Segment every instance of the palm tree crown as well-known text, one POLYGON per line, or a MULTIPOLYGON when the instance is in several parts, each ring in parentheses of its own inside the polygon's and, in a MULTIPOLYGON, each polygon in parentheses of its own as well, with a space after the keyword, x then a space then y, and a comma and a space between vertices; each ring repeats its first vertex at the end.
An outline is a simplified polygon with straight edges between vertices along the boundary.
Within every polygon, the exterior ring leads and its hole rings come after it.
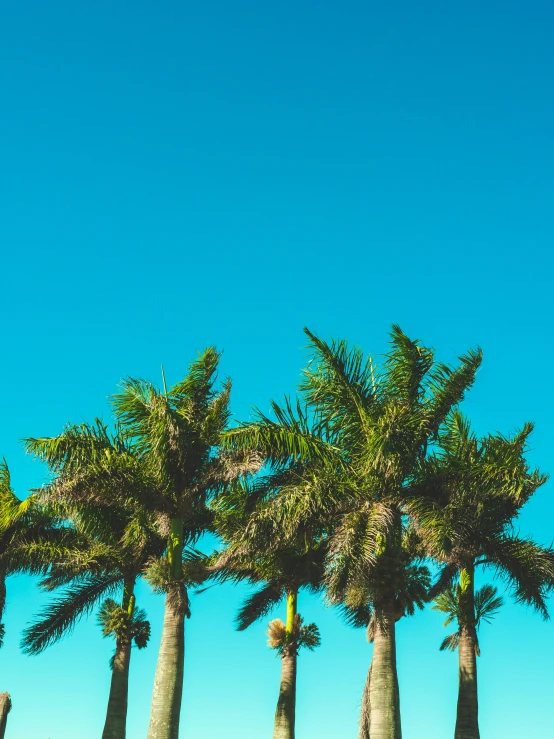
MULTIPOLYGON (((254 422, 235 429, 226 437, 229 446, 260 449, 275 469, 294 460, 307 462, 318 469, 310 484, 292 491, 285 489, 278 504, 285 513, 280 519, 293 528, 301 521, 325 527, 328 546, 326 580, 329 599, 355 609, 364 608, 371 597, 378 627, 375 654, 382 654, 381 637, 389 639, 402 607, 401 590, 411 583, 413 596, 414 570, 403 543, 408 535, 404 507, 406 487, 452 408, 462 400, 480 364, 482 354, 475 350, 460 358, 460 364, 456 370, 436 362, 432 351, 406 336, 397 325, 391 328, 391 349, 380 368, 357 348, 350 348, 345 341, 327 343, 306 329, 313 355, 299 388, 307 407, 273 404, 275 422, 258 413, 254 422)), ((394 645, 386 653, 394 677, 383 676, 387 689, 379 690, 380 680, 374 671, 375 696, 373 702, 376 715, 385 716, 381 726, 372 727, 372 738, 400 736, 394 645), (388 690, 391 707, 379 709, 376 704, 388 690)), ((418 596, 404 599, 405 603, 421 601, 428 572, 422 567, 418 596)))

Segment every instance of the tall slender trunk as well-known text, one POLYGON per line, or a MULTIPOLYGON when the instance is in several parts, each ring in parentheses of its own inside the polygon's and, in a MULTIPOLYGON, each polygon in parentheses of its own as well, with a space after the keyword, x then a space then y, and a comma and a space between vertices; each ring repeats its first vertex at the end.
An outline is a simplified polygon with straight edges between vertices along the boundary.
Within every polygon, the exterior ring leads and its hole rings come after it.
POLYGON ((369 731, 372 739, 401 739, 402 734, 401 729, 399 692, 396 662, 395 628, 396 618, 396 611, 394 603, 390 601, 375 605, 375 631, 373 655, 371 665, 371 678, 369 687, 370 713, 369 731))
POLYGON ((297 612, 297 590, 287 593, 286 641, 282 656, 280 691, 275 715, 273 739, 294 739, 295 733, 296 680, 297 668, 297 647, 294 629, 297 612))
POLYGON ((8 715, 12 707, 11 699, 8 693, 0 693, 0 739, 4 739, 8 715))
MULTIPOLYGON (((116 637, 116 649, 113 663, 109 699, 102 739, 126 739, 126 724, 128 701, 128 685, 131 650, 131 641, 126 633, 116 637)), ((131 619, 135 603, 134 588, 135 582, 133 578, 124 581, 124 589, 122 603, 122 607, 128 614, 131 619)))
POLYGON ((168 555, 171 577, 174 582, 170 585, 166 598, 163 630, 155 677, 150 720, 147 739, 178 739, 184 672, 184 621, 187 608, 187 595, 182 580, 183 518, 174 518, 171 523, 171 531, 168 542, 168 555))
POLYGON ((107 712, 102 739, 126 739, 126 723, 128 700, 128 684, 131 649, 131 642, 127 639, 117 638, 115 655, 113 664, 110 691, 107 712))
POLYGON ((370 727, 371 705, 370 693, 371 677, 371 664, 370 666, 365 683, 363 692, 359 725, 358 739, 370 739, 370 727))
POLYGON ((6 592, 5 575, 3 571, 0 571, 0 647, 2 644, 4 636, 3 613, 5 608, 6 598, 6 592))
POLYGON ((455 739, 479 739, 477 679, 477 667, 476 663, 477 641, 475 621, 474 584, 474 564, 465 567, 461 573, 462 596, 464 600, 463 609, 466 615, 464 622, 460 624, 460 639, 458 648, 459 664, 459 686, 455 735, 455 739))

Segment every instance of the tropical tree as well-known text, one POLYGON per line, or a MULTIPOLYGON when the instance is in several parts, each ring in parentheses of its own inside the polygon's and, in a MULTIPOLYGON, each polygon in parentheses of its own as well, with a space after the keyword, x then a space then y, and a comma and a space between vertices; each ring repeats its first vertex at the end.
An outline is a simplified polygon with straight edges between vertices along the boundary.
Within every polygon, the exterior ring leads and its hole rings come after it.
POLYGON ((110 663, 112 675, 103 739, 124 739, 126 732, 129 670, 132 644, 145 648, 151 631, 144 611, 136 606, 135 583, 165 552, 165 540, 158 532, 155 518, 141 507, 120 504, 138 489, 156 496, 158 488, 120 428, 111 433, 106 424, 98 420, 92 424, 69 425, 59 437, 26 439, 26 448, 47 463, 54 478, 40 491, 40 499, 71 524, 75 537, 72 546, 58 550, 48 575, 40 584, 47 592, 65 586, 64 594, 50 603, 36 621, 25 630, 22 645, 24 653, 37 654, 72 630, 79 619, 101 603, 98 618, 104 636, 115 637, 115 653, 110 663), (120 592, 119 603, 110 597, 102 599, 120 592))
POLYGON ((216 388, 219 352, 209 347, 192 363, 186 376, 168 390, 165 384, 161 391, 145 380, 126 379, 119 393, 112 398, 117 419, 129 436, 159 486, 159 494, 153 497, 136 490, 136 500, 157 514, 160 527, 166 536, 167 560, 166 601, 162 638, 155 678, 148 739, 178 739, 182 695, 184 662, 184 620, 189 610, 186 574, 183 570, 183 551, 211 526, 212 514, 208 506, 209 498, 235 477, 260 465, 246 455, 218 454, 221 437, 229 418, 230 381, 226 381, 220 389, 216 388))
POLYGON ((279 474, 264 476, 251 485, 243 484, 235 487, 233 493, 220 496, 216 504, 216 531, 222 538, 226 548, 215 557, 211 570, 221 579, 247 582, 257 587, 256 591, 246 599, 237 616, 238 629, 243 630, 264 617, 281 602, 286 602, 286 621, 276 618, 268 626, 269 646, 275 650, 281 659, 281 681, 274 723, 273 739, 294 739, 295 733, 297 661, 299 650, 304 647, 312 650, 320 644, 319 630, 314 623, 304 624, 298 609, 299 592, 303 589, 313 593, 321 591, 325 557, 325 542, 321 539, 309 539, 305 531, 297 530, 295 539, 289 536, 286 541, 268 549, 268 536, 278 532, 279 522, 271 519, 272 506, 267 501, 284 485, 297 485, 302 478, 299 470, 297 466, 279 474))
POLYGON ((312 351, 312 359, 305 372, 299 389, 309 409, 303 420, 289 408, 274 407, 276 422, 260 415, 253 421, 229 432, 228 444, 237 448, 257 448, 275 463, 292 458, 322 462, 322 480, 335 476, 335 485, 315 485, 303 495, 289 496, 285 505, 290 522, 311 517, 332 519, 326 570, 327 593, 331 601, 343 602, 347 596, 351 607, 356 607, 355 595, 359 594, 359 605, 364 606, 370 582, 376 628, 369 690, 371 739, 400 739, 401 733, 395 642, 395 626, 399 613, 397 576, 404 569, 402 547, 405 531, 404 490, 451 409, 460 402, 473 381, 481 360, 480 351, 472 351, 462 357, 456 370, 435 361, 433 351, 408 338, 397 325, 392 327, 391 348, 380 369, 357 348, 350 348, 345 341, 327 343, 306 329, 312 351), (312 434, 304 420, 311 417, 312 434))
POLYGON ((546 593, 554 584, 554 551, 518 534, 513 527, 520 510, 546 478, 537 470, 531 470, 524 456, 533 425, 527 423, 521 431, 511 436, 493 434, 480 438, 471 430, 469 422, 460 412, 453 412, 441 430, 438 449, 423 462, 420 481, 412 484, 408 508, 429 553, 442 567, 433 593, 449 588, 438 600, 439 608, 456 617, 459 630, 443 642, 443 647, 457 648, 459 657, 459 686, 455 739, 479 739, 476 656, 479 652, 476 626, 486 613, 496 610, 501 603, 490 589, 475 592, 475 572, 477 568, 487 568, 505 581, 517 601, 532 605, 544 618, 548 618, 546 593), (454 578, 459 578, 458 585, 452 590, 454 578))

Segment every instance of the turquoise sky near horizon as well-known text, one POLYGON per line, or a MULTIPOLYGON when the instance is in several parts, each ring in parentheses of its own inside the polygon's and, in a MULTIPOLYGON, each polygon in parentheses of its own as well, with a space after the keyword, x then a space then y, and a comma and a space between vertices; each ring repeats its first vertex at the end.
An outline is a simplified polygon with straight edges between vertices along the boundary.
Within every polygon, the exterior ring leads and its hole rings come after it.
MULTIPOLYGON (((251 404, 267 410, 269 399, 293 391, 306 358, 304 324, 326 337, 344 337, 376 355, 386 351, 388 329, 394 321, 450 361, 473 345, 484 348, 483 368, 463 407, 479 431, 513 431, 530 419, 536 423, 530 459, 548 473, 553 471, 552 420, 554 410, 552 320, 554 141, 554 6, 546 1, 465 3, 289 2, 86 2, 11 0, 2 3, 0 30, 0 201, 2 380, 1 446, 20 496, 44 481, 44 469, 23 453, 22 436, 57 434, 66 422, 109 416, 107 399, 125 374, 159 380, 162 361, 170 382, 180 378, 196 351, 211 343, 224 350, 222 372, 232 377, 234 418, 247 419, 251 404)), ((29 577, 9 579, 5 643, 0 653, 0 688, 13 694, 8 739, 99 739, 108 697, 111 642, 102 638, 94 616, 79 624, 74 634, 34 659, 19 654, 19 633, 45 600, 29 577)), ((187 631, 182 736, 197 739, 258 739, 271 733, 279 679, 279 662, 266 646, 265 622, 237 634, 232 621, 245 590, 225 585, 195 598, 187 631)), ((480 717, 483 738, 550 737, 554 624, 509 601, 491 626, 482 628, 479 667, 480 717)), ((323 646, 299 660, 297 735, 300 739, 356 737, 360 696, 371 654, 363 632, 350 629, 315 597, 301 597, 300 611, 320 626, 323 646)), ((445 633, 441 616, 428 610, 398 624, 398 654, 404 739, 441 739, 453 735, 457 683, 456 656, 437 651, 445 633)), ((138 598, 153 623, 150 647, 132 656, 128 726, 129 739, 145 737, 164 603, 141 584, 138 598)), ((547 482, 523 513, 518 527, 544 544, 554 539, 552 482, 547 482)))

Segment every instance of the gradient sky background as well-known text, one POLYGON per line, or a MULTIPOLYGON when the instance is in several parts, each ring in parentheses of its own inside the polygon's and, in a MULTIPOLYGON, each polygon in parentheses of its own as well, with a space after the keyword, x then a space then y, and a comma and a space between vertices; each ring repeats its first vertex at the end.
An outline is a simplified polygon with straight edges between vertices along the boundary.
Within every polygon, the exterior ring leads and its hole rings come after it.
MULTIPOLYGON (((306 357, 303 324, 327 337, 345 337, 376 354, 384 352, 391 322, 434 347, 447 362, 477 343, 484 349, 484 365, 464 407, 480 431, 513 431, 528 419, 536 422, 531 460, 552 473, 553 366, 554 6, 547 1, 427 2, 201 2, 37 2, 8 0, 2 4, 0 28, 0 199, 2 383, 1 453, 7 457, 19 495, 44 481, 44 468, 23 454, 21 436, 57 434, 65 424, 108 414, 107 397, 125 374, 158 380, 161 361, 171 382, 180 378, 196 351, 211 343, 224 350, 222 369, 234 379, 234 416, 245 420, 253 403, 267 410, 269 399, 293 390, 306 357)), ((187 633, 183 736, 193 739, 258 739, 270 736, 279 682, 279 662, 265 644, 265 623, 237 634, 232 623, 243 589, 220 586, 195 599, 187 633)), ((19 632, 44 600, 28 577, 8 581, 7 637, 0 655, 0 688, 13 694, 8 739, 99 739, 108 697, 111 641, 103 640, 94 617, 40 657, 24 658, 18 651, 19 632)), ((479 682, 482 737, 551 737, 554 625, 511 603, 482 631, 479 682)), ((299 658, 298 739, 355 738, 360 697, 371 652, 363 633, 348 628, 316 598, 301 598, 301 611, 320 625, 323 647, 299 658)), ((404 739, 442 739, 453 735, 457 683, 456 657, 437 651, 444 634, 441 615, 428 611, 398 625, 398 650, 404 739)), ((145 737, 164 603, 141 585, 138 604, 146 608, 154 628, 149 649, 132 654, 128 738, 145 737)), ((554 536, 552 481, 541 489, 520 520, 521 530, 548 544, 554 536)))

